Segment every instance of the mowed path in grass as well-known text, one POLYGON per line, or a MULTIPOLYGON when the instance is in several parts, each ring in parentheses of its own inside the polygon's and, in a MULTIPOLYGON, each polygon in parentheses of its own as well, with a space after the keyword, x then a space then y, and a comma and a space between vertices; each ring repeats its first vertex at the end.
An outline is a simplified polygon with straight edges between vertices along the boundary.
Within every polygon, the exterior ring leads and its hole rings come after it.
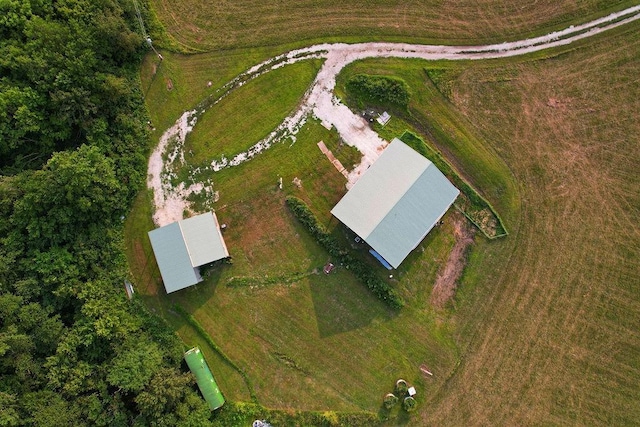
POLYGON ((495 68, 472 68, 451 74, 451 99, 507 162, 521 187, 522 213, 520 230, 508 238, 515 240, 512 255, 486 243, 475 248, 457 315, 461 341, 470 343, 460 367, 430 409, 423 413, 424 423, 458 425, 637 425, 640 421, 640 215, 640 86, 637 73, 640 68, 640 41, 635 23, 627 32, 598 41, 553 59, 495 68))
POLYGON ((207 0, 153 0, 152 5, 172 37, 182 48, 201 51, 245 47, 282 45, 291 43, 308 45, 312 41, 333 39, 374 40, 399 40, 420 43, 448 40, 452 43, 483 43, 524 38, 534 33, 545 33, 564 26, 574 20, 586 21, 595 16, 621 9, 634 3, 628 1, 572 0, 539 0, 531 3, 518 0, 482 0, 471 2, 458 1, 444 2, 437 0, 375 0, 355 2, 332 0, 306 0, 269 2, 252 0, 238 0, 230 2, 207 0))

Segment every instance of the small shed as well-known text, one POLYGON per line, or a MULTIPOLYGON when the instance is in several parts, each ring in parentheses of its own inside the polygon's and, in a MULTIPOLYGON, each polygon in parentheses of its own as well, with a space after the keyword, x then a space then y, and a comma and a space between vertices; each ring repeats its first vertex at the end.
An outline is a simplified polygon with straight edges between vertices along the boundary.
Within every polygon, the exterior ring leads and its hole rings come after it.
POLYGON ((196 382, 204 398, 212 411, 219 408, 225 403, 225 399, 220 391, 216 382, 204 358, 202 353, 198 347, 195 347, 185 353, 184 356, 186 362, 190 370, 196 378, 196 382))
POLYGON ((198 271, 200 266, 228 257, 229 253, 221 233, 217 218, 212 211, 173 223, 148 232, 149 237, 167 293, 175 292, 203 281, 198 271))

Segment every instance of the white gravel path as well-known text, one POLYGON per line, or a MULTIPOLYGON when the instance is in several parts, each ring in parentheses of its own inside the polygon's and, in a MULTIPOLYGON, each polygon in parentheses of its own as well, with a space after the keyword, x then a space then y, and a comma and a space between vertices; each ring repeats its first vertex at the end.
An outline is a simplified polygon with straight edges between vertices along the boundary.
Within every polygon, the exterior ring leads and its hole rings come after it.
MULTIPOLYGON (((214 104, 235 88, 260 75, 288 64, 311 58, 324 58, 324 63, 298 109, 266 138, 232 159, 220 158, 211 162, 210 169, 214 171, 233 166, 249 160, 276 142, 289 137, 295 141, 295 135, 311 114, 322 121, 333 125, 343 140, 348 144, 357 148, 363 155, 361 163, 350 172, 347 187, 353 185, 364 171, 376 160, 387 144, 371 129, 363 118, 352 112, 334 96, 335 78, 345 66, 355 61, 367 58, 395 57, 400 58, 417 58, 427 60, 477 60, 517 56, 571 43, 636 20, 640 18, 640 6, 634 6, 587 23, 571 27, 539 37, 511 42, 480 46, 455 46, 417 45, 397 43, 322 44, 292 51, 260 63, 236 78, 225 87, 227 91, 216 100, 214 104)), ((159 227, 181 219, 184 211, 189 208, 188 195, 202 190, 203 184, 195 184, 188 187, 183 183, 173 186, 171 180, 175 163, 184 164, 183 145, 187 133, 191 131, 201 111, 186 111, 175 124, 164 133, 149 161, 147 186, 154 191, 155 213, 153 219, 159 227)))

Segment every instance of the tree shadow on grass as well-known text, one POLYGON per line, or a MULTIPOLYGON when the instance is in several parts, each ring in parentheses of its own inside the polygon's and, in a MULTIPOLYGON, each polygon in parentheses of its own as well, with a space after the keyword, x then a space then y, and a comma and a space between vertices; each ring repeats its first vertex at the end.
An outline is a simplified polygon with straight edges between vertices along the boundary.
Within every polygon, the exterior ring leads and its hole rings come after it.
POLYGON ((368 326, 375 319, 389 320, 394 315, 384 304, 376 299, 364 286, 356 281, 351 273, 347 270, 340 268, 329 274, 321 273, 310 278, 310 288, 320 337, 323 338, 368 326))

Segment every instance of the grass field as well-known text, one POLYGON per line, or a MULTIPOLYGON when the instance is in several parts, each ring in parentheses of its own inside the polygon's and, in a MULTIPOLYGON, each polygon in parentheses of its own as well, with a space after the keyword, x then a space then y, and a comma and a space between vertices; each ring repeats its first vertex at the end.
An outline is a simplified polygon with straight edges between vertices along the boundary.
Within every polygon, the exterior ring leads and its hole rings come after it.
POLYGON ((524 38, 536 33, 549 32, 576 20, 584 21, 632 5, 633 1, 615 0, 566 0, 562 1, 544 0, 534 2, 485 0, 474 2, 445 2, 434 0, 372 0, 364 2, 348 2, 333 0, 315 1, 311 0, 270 2, 251 0, 241 0, 230 2, 219 2, 200 0, 152 0, 152 7, 178 46, 183 49, 201 51, 260 46, 274 46, 286 44, 309 44, 314 41, 341 40, 399 40, 425 43, 436 40, 463 44, 524 38))
POLYGON ((278 126, 299 104, 301 98, 319 71, 321 60, 309 60, 278 69, 260 76, 237 89, 208 110, 200 117, 197 129, 187 136, 185 150, 192 153, 191 163, 198 164, 211 160, 211 153, 223 154, 230 158, 247 149, 256 142, 264 138, 278 126), (219 121, 226 125, 218 126, 219 121))
POLYGON ((640 176, 639 172, 640 88, 636 70, 640 67, 640 44, 637 23, 623 33, 604 38, 557 58, 491 69, 470 67, 463 72, 451 72, 451 101, 510 166, 520 187, 522 206, 519 230, 511 235, 509 249, 480 241, 473 253, 456 313, 457 335, 465 355, 463 363, 429 410, 422 413, 426 423, 519 425, 523 424, 634 425, 640 421, 639 383, 640 375, 640 285, 640 176))
MULTIPOLYGON (((313 122, 300 135, 295 145, 281 144, 236 170, 229 169, 215 175, 215 183, 221 194, 217 209, 218 218, 229 225, 224 236, 233 258, 233 265, 214 270, 214 274, 204 283, 186 291, 164 297, 153 260, 145 246, 144 222, 131 216, 129 234, 140 236, 131 242, 148 264, 137 274, 148 304, 164 314, 185 341, 192 344, 194 335, 171 312, 171 305, 178 303, 192 314, 207 330, 215 342, 250 375, 260 402, 270 407, 315 410, 363 410, 378 412, 384 394, 398 377, 404 377, 423 391, 420 402, 426 397, 426 390, 435 391, 446 375, 426 384, 417 367, 425 363, 437 372, 451 372, 458 358, 446 324, 437 324, 441 315, 428 305, 430 287, 439 265, 435 260, 443 261, 452 244, 448 225, 430 236, 423 252, 412 256, 400 272, 403 296, 413 298, 410 306, 398 314, 389 310, 372 296, 347 270, 338 269, 336 274, 324 275, 320 271, 329 258, 294 220, 284 206, 284 195, 290 192, 306 199, 330 226, 337 227, 336 221, 329 222, 328 210, 344 191, 345 180, 324 157, 314 142, 328 130, 313 122), (285 191, 276 190, 277 174, 284 176, 285 191), (302 178, 302 190, 290 183, 295 176, 302 178), (309 273, 291 282, 286 279, 299 273, 309 273), (272 277, 281 279, 271 284, 272 277)), ((212 366, 218 382, 229 399, 246 400, 247 388, 238 385, 238 375, 212 366)))
MULTIPOLYGON (((330 163, 315 144, 322 139, 347 165, 358 160, 352 148, 341 146, 337 135, 311 120, 298 135, 297 141, 280 143, 248 163, 210 175, 220 199, 214 205, 220 221, 228 225, 225 238, 233 259, 233 265, 213 269, 213 275, 195 288, 165 297, 146 234, 152 228, 148 195, 143 192, 127 222, 128 250, 137 283, 148 305, 164 315, 186 343, 209 347, 173 312, 172 305, 178 304, 192 314, 230 358, 246 371, 254 385, 259 402, 269 407, 314 410, 364 410, 376 413, 380 410, 382 396, 393 388, 394 381, 401 376, 419 387, 421 403, 442 384, 457 362, 457 352, 446 322, 446 314, 432 308, 428 302, 435 275, 453 245, 450 222, 432 234, 395 275, 402 278, 396 285, 410 305, 400 313, 390 311, 345 269, 327 276, 319 272, 330 259, 288 212, 284 204, 284 195, 293 194, 306 200, 322 221, 346 243, 346 238, 337 221, 331 219, 329 211, 344 193, 346 180, 330 163), (424 363, 439 375, 426 383, 418 368, 424 363), (277 189, 278 176, 283 178, 284 191, 277 189), (302 189, 291 183, 296 177, 302 179, 302 189)), ((310 72, 317 68, 317 62, 308 61, 279 69, 255 80, 235 91, 205 114, 188 139, 188 146, 201 162, 206 154, 214 157, 231 146, 240 150, 248 147, 237 145, 239 137, 253 132, 244 142, 264 136, 260 126, 250 130, 240 123, 243 117, 252 117, 255 123, 282 118, 282 114, 291 109, 310 83, 310 72), (280 97, 267 89, 276 86, 283 81, 280 97), (217 131, 216 144, 208 144, 217 131), (220 142, 229 133, 237 136, 220 142)), ((237 401, 247 400, 249 393, 240 376, 210 349, 207 356, 219 384, 229 399, 237 401)), ((175 87, 185 85, 180 73, 170 75, 175 87)), ((388 274, 383 268, 370 263, 381 274, 388 274)), ((161 87, 155 92, 164 97, 167 89, 161 87)))
MULTIPOLYGON (((215 205, 221 221, 228 223, 227 241, 235 263, 215 270, 203 285, 165 297, 145 232, 152 228, 148 194, 142 192, 127 222, 128 252, 136 284, 147 304, 165 317, 186 343, 208 347, 171 308, 176 302, 193 314, 222 349, 251 376, 261 405, 279 408, 347 410, 361 409, 378 412, 382 398, 399 375, 419 386, 418 413, 391 423, 438 425, 635 425, 640 423, 640 286, 640 150, 640 87, 637 72, 640 67, 640 25, 636 23, 547 59, 429 64, 412 61, 370 61, 353 64, 345 73, 360 71, 398 75, 410 83, 417 120, 449 131, 448 138, 432 138, 451 163, 491 201, 508 225, 510 237, 499 241, 476 239, 453 306, 445 311, 434 310, 429 303, 430 286, 453 244, 451 216, 412 254, 398 274, 397 285, 409 304, 400 314, 388 311, 344 270, 329 276, 313 273, 328 257, 291 218, 281 202, 287 193, 304 198, 327 225, 336 228, 327 211, 344 192, 344 180, 314 145, 320 138, 338 147, 337 136, 311 121, 295 143, 279 144, 247 164, 215 174, 212 178, 221 198, 215 205), (416 367, 424 363, 437 373, 434 379, 425 379, 416 367), (423 67, 437 68, 435 83, 428 79, 423 67), (302 190, 291 185, 293 177, 302 178, 302 190), (280 175, 286 187, 281 193, 275 186, 280 175)), ((151 80, 151 61, 144 63, 142 77, 150 111, 158 131, 268 52, 262 49, 208 54, 191 57, 171 54, 151 80), (166 79, 172 79, 173 89, 167 90, 166 79)), ((539 20, 526 11, 504 22, 485 12, 485 22, 495 22, 495 28, 483 29, 462 21, 449 29, 459 37, 490 38, 501 32, 539 28, 605 7, 599 2, 543 4, 539 20)), ((205 352, 223 391, 230 400, 249 400, 249 392, 238 374, 211 350, 205 352)), ((191 141, 207 141, 206 133, 233 129, 234 121, 215 123, 222 128, 196 130, 191 141)), ((252 33, 243 43, 257 43, 252 33)), ((300 83, 308 77, 298 70, 300 83)))

